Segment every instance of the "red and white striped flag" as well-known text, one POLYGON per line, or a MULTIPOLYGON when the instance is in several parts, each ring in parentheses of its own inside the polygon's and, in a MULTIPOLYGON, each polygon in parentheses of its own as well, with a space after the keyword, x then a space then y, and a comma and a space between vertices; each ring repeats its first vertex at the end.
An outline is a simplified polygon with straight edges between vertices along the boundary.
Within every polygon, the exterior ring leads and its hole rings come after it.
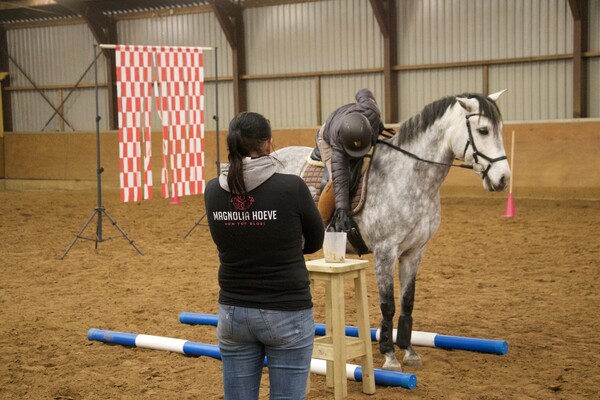
POLYGON ((151 141, 150 113, 151 109, 152 84, 157 107, 162 123, 163 142, 162 189, 162 197, 190 195, 204 193, 204 93, 203 54, 201 49, 185 47, 131 46, 118 45, 116 49, 117 67, 117 84, 119 124, 120 182, 122 203, 152 198, 151 141), (144 154, 142 166, 141 163, 142 149, 144 154))
POLYGON ((151 124, 150 120, 151 100, 151 82, 152 62, 151 53, 139 46, 118 46, 116 48, 116 63, 119 133, 120 181, 121 202, 128 202, 151 198, 152 179, 151 162, 151 124), (144 162, 141 166, 142 142, 144 146, 144 162), (142 170, 144 174, 142 180, 142 170))
POLYGON ((169 189, 172 196, 178 196, 204 193, 204 159, 203 155, 204 123, 204 97, 203 54, 201 50, 196 48, 186 48, 160 47, 157 52, 158 86, 157 107, 162 116, 163 132, 163 175, 162 186, 163 197, 169 197, 169 189))

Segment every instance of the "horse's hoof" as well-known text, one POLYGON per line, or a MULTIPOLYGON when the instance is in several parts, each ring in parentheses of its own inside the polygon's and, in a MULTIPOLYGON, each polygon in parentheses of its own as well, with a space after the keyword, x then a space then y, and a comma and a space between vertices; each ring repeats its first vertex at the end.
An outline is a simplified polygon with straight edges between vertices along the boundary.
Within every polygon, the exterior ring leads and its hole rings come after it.
POLYGON ((398 372, 402 372, 402 367, 401 363, 397 362, 395 364, 391 364, 387 362, 384 363, 382 367, 383 370, 386 370, 398 372))
POLYGON ((402 370, 402 364, 398 361, 393 352, 392 353, 384 355, 386 360, 385 361, 381 369, 399 372, 403 371, 402 370))
POLYGON ((414 367, 422 367, 422 362, 421 358, 417 355, 415 354, 413 355, 406 353, 403 359, 403 364, 407 366, 414 367))

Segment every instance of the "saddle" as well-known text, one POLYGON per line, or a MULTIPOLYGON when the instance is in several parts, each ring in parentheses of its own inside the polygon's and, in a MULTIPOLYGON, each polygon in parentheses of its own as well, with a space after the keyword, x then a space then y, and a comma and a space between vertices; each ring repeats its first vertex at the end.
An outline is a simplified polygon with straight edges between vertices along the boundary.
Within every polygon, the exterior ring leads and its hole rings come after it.
MULTIPOLYGON (((363 158, 355 160, 350 160, 350 167, 349 190, 351 200, 350 215, 354 215, 361 211, 366 199, 368 172, 374 146, 369 153, 363 158)), ((301 178, 305 181, 310 190, 313 195, 313 199, 317 205, 322 192, 329 180, 329 173, 321 157, 318 147, 315 147, 307 158, 307 162, 300 174, 301 178)))
MULTIPOLYGON (((371 164, 371 159, 375 150, 374 145, 364 158, 356 160, 350 160, 350 180, 349 184, 350 190, 350 216, 357 214, 363 209, 367 195, 367 173, 371 164)), ((325 168, 325 164, 321 158, 321 153, 318 146, 315 146, 308 156, 306 164, 300 173, 300 177, 304 180, 313 195, 313 199, 317 205, 323 190, 329 180, 329 171, 325 168)), ((377 139, 384 140, 392 137, 397 133, 393 130, 382 125, 377 139)), ((326 225, 331 216, 322 219, 326 225)))
MULTIPOLYGON (((367 178, 371 160, 374 152, 375 147, 374 145, 366 156, 362 159, 350 161, 350 175, 349 190, 351 201, 351 206, 350 215, 354 215, 361 211, 366 199, 367 191, 367 178)), ((318 204, 320 196, 329 179, 329 173, 322 159, 318 145, 313 148, 307 159, 307 163, 301 172, 300 176, 306 183, 313 194, 314 201, 318 204)), ((383 127, 378 136, 379 140, 389 139, 396 134, 392 129, 383 127)))
MULTIPOLYGON (((307 161, 300 175, 307 185, 313 195, 313 199, 317 205, 324 223, 327 226, 332 216, 334 209, 334 197, 333 188, 329 177, 329 173, 324 163, 321 159, 318 147, 315 147, 307 158, 307 161), (323 205, 318 203, 324 190, 327 194, 323 205)), ((354 215, 362 209, 366 198, 367 178, 372 154, 374 146, 369 153, 361 159, 355 160, 350 160, 350 177, 349 181, 351 204, 350 216, 354 215)), ((369 252, 369 250, 361 236, 357 226, 352 229, 352 234, 349 233, 348 240, 356 252, 359 256, 369 252)))

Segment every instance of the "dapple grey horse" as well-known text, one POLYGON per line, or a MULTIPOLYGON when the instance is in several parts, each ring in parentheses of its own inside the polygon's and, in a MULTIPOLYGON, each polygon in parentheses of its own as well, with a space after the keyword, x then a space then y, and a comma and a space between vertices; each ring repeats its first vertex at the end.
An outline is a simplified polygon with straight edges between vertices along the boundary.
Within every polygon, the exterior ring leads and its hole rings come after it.
MULTIPOLYGON (((406 351, 403 360, 406 365, 420 366, 422 361, 411 345, 412 319, 417 271, 427 243, 438 229, 441 217, 440 188, 454 160, 462 160, 462 167, 472 168, 481 178, 485 189, 489 191, 502 191, 508 186, 511 174, 502 139, 502 118, 496 103, 503 91, 486 96, 476 94, 465 94, 443 98, 428 105, 418 114, 405 121, 394 136, 377 143, 368 172, 367 195, 363 208, 353 217, 365 242, 374 256, 375 270, 382 316, 379 349, 385 357, 384 369, 401 370, 401 365, 394 354, 393 319, 396 310, 394 292, 395 259, 398 259, 400 284, 399 317, 397 326, 396 345, 406 351)), ((283 173, 300 174, 312 149, 307 147, 286 147, 272 154, 281 161, 283 173)))

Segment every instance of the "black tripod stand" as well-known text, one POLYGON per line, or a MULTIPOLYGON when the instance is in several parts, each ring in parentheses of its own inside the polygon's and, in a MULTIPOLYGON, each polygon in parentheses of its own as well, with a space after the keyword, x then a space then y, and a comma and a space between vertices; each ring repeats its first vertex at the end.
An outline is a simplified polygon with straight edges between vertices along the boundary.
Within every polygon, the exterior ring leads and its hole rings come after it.
MULTIPOLYGON (((206 213, 204 213, 201 218, 197 221, 196 221, 194 225, 188 232, 184 237, 184 239, 188 239, 186 238, 191 235, 191 234, 197 226, 199 226, 203 225, 201 222, 206 217, 206 213)), ((205 225, 203 226, 207 226, 207 224, 203 224, 205 225)))
MULTIPOLYGON (((208 224, 201 224, 202 220, 206 217, 206 212, 205 212, 198 221, 196 221, 194 225, 187 233, 184 237, 184 240, 188 238, 197 226, 208 226, 208 224)), ((220 163, 217 156, 217 163, 216 161, 217 169, 217 176, 221 175, 220 174, 220 163)), ((218 117, 214 115, 214 119, 218 121, 218 117)), ((217 129, 217 141, 218 139, 218 127, 217 129)), ((217 150, 217 155, 220 152, 217 150)), ((218 145, 217 144, 217 148, 218 149, 218 145)))
POLYGON ((95 247, 98 248, 98 243, 118 238, 118 236, 107 238, 103 238, 102 225, 102 220, 103 214, 112 223, 126 240, 131 244, 140 255, 144 255, 143 254, 112 217, 108 213, 102 204, 101 189, 101 175, 104 170, 101 166, 100 159, 100 122, 101 118, 99 114, 98 84, 96 45, 94 45, 94 60, 95 82, 96 110, 96 133, 97 177, 97 206, 92 214, 65 251, 60 258, 62 260, 74 245, 78 239, 95 241, 95 247), (97 223, 96 234, 95 238, 88 238, 81 236, 95 216, 98 216, 97 223))

